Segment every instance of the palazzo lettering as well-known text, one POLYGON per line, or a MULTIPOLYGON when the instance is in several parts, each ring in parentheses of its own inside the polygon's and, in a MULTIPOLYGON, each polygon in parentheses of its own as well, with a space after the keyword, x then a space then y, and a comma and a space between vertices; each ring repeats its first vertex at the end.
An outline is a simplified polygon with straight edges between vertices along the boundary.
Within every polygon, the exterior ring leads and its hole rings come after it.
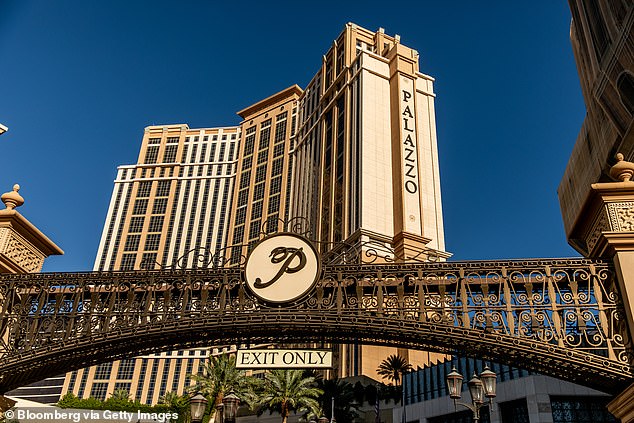
POLYGON ((402 90, 403 97, 402 100, 402 104, 404 107, 402 112, 403 126, 402 125, 404 139, 403 142, 404 149, 403 153, 404 161, 404 187, 407 192, 414 195, 418 190, 417 181, 417 171, 415 135, 414 120, 414 116, 411 111, 409 103, 412 97, 412 94, 406 90, 402 90))

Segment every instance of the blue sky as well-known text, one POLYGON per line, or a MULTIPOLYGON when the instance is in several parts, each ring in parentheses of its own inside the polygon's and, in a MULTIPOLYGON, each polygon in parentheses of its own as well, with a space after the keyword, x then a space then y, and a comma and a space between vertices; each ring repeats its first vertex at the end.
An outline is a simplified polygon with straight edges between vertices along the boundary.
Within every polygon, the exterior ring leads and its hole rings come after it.
POLYGON ((566 243, 556 191, 585 113, 569 39, 570 13, 565 1, 539 0, 528 2, 493 1, 337 2, 262 2, 160 1, 0 0, 0 120, 10 131, 0 137, 0 192, 6 192, 17 181, 27 202, 18 210, 65 250, 65 256, 48 258, 44 271, 91 270, 108 206, 117 165, 135 163, 145 125, 187 122, 192 127, 234 125, 240 122, 235 112, 294 83, 305 86, 321 64, 321 56, 349 20, 374 31, 383 26, 388 34, 400 34, 402 43, 420 51, 421 71, 435 77, 437 128, 447 250, 458 260, 577 256, 566 243))

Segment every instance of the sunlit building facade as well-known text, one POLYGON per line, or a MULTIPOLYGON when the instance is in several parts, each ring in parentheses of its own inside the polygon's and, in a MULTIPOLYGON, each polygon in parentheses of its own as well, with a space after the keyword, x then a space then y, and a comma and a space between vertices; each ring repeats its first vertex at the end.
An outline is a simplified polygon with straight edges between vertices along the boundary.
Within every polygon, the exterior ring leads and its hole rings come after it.
MULTIPOLYGON (((119 167, 94 267, 96 271, 127 271, 143 269, 208 267, 224 258, 231 265, 238 265, 263 234, 284 230, 284 221, 301 218, 308 222, 310 233, 322 253, 331 252, 343 243, 382 249, 396 260, 443 260, 451 255, 445 252, 435 125, 433 79, 419 71, 418 52, 401 44, 399 36, 389 36, 381 29, 373 33, 349 22, 323 57, 322 64, 305 90, 295 84, 238 112, 242 122, 232 127, 193 129, 184 124, 146 127, 137 163, 119 167)), ((132 398, 151 405, 167 392, 182 394, 191 381, 185 376, 199 371, 208 354, 220 353, 230 347, 169 352, 106 363, 66 374, 63 393, 71 392, 80 397, 106 398, 117 389, 128 390, 132 398)), ((440 355, 378 346, 347 345, 335 347, 335 377, 366 375, 377 379, 377 365, 390 354, 401 354, 416 366, 435 362, 440 355)))

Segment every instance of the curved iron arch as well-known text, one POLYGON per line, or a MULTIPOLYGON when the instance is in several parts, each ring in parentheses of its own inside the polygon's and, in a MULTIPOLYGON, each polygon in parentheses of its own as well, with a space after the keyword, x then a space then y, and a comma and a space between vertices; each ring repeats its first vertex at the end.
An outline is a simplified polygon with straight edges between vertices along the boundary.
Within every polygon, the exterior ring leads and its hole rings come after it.
POLYGON ((614 393, 632 380, 629 341, 623 337, 625 321, 613 278, 613 271, 608 262, 579 259, 537 260, 411 264, 327 265, 316 288, 303 300, 283 306, 264 305, 245 288, 239 268, 201 270, 50 274, 1 276, 0 281, 1 338, 0 343, 0 392, 52 375, 101 362, 171 349, 248 342, 360 342, 475 356, 532 370, 614 393))

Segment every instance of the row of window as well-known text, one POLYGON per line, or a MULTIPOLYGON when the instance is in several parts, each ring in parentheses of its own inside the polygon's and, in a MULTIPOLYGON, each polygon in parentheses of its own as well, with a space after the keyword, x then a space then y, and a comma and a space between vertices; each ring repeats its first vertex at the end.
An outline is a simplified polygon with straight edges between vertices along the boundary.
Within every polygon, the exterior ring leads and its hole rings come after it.
MULTIPOLYGON (((221 143, 219 149, 217 148, 218 144, 216 143, 211 144, 210 152, 207 156, 207 146, 210 144, 193 144, 190 154, 188 156, 188 144, 183 147, 182 159, 181 162, 186 163, 226 161, 230 161, 234 159, 234 155, 236 143, 232 142, 229 146, 229 153, 225 158, 226 147, 227 143, 221 143), (197 155, 199 145, 201 146, 200 155, 197 155), (216 154, 217 149, 219 153, 217 157, 216 154)), ((143 162, 145 164, 155 164, 159 162, 160 145, 148 145, 145 152, 145 156, 143 162)), ((161 163, 177 163, 178 145, 174 144, 165 146, 161 160, 161 163)))

